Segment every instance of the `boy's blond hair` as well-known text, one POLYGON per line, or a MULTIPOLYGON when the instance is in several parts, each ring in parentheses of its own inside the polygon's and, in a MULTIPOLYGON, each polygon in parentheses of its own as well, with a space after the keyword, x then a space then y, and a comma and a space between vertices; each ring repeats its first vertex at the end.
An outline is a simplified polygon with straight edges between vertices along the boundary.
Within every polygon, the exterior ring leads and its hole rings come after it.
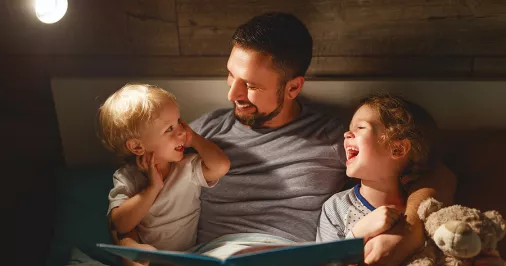
POLYGON ((99 129, 98 133, 102 143, 108 149, 114 152, 119 156, 124 158, 132 155, 126 145, 126 140, 134 138, 140 138, 142 132, 148 124, 154 121, 159 115, 163 107, 168 103, 173 103, 177 105, 175 96, 171 93, 157 86, 146 84, 127 84, 111 95, 99 109, 99 129))

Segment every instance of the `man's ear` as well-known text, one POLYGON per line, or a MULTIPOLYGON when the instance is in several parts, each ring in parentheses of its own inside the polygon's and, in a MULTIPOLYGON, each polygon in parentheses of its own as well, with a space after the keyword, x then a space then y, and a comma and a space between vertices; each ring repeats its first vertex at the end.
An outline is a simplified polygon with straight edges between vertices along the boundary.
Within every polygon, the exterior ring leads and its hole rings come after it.
POLYGON ((131 152, 134 154, 139 156, 144 154, 145 152, 145 150, 140 140, 135 138, 131 139, 128 139, 126 142, 126 146, 130 152, 131 152))
POLYGON ((300 76, 298 76, 288 81, 285 86, 286 92, 286 97, 291 100, 295 99, 300 93, 304 84, 305 80, 304 77, 300 76))
POLYGON ((411 143, 409 140, 405 139, 402 140, 396 141, 395 141, 392 146, 391 155, 393 159, 400 159, 408 155, 411 148, 411 143))

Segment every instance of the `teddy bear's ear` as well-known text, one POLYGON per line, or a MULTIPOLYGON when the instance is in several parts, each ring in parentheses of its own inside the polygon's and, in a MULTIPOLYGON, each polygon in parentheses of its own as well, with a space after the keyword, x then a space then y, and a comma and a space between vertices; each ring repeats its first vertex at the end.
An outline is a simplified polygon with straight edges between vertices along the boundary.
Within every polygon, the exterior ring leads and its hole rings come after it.
POLYGON ((483 213, 486 217, 492 220, 495 225, 498 236, 498 240, 500 240, 505 236, 506 232, 506 222, 498 211, 493 210, 491 211, 487 211, 483 213))
POLYGON ((418 214, 420 218, 424 223, 430 215, 431 214, 441 209, 443 205, 442 203, 438 201, 431 197, 421 202, 421 203, 418 209, 418 214))

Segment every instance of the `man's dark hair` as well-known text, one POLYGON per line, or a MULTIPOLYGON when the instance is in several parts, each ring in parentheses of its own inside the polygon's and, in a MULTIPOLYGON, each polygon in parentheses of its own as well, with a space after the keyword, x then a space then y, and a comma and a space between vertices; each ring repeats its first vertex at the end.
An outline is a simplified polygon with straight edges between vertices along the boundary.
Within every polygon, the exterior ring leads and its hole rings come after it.
POLYGON ((250 49, 271 55, 275 68, 279 70, 285 82, 297 76, 304 76, 310 64, 312 56, 312 47, 313 43, 312 38, 307 28, 298 18, 291 14, 278 12, 271 12, 256 16, 238 28, 233 36, 233 44, 245 49, 250 49))

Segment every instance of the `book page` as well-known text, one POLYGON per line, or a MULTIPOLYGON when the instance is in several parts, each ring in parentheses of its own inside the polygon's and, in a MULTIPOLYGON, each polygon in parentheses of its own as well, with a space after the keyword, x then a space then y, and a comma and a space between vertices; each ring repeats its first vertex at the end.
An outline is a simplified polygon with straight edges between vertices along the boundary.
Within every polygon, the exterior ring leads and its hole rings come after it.
POLYGON ((222 260, 224 260, 229 257, 243 250, 248 249, 251 247, 247 245, 235 244, 227 244, 229 245, 224 245, 213 249, 206 252, 200 254, 216 258, 222 260))

